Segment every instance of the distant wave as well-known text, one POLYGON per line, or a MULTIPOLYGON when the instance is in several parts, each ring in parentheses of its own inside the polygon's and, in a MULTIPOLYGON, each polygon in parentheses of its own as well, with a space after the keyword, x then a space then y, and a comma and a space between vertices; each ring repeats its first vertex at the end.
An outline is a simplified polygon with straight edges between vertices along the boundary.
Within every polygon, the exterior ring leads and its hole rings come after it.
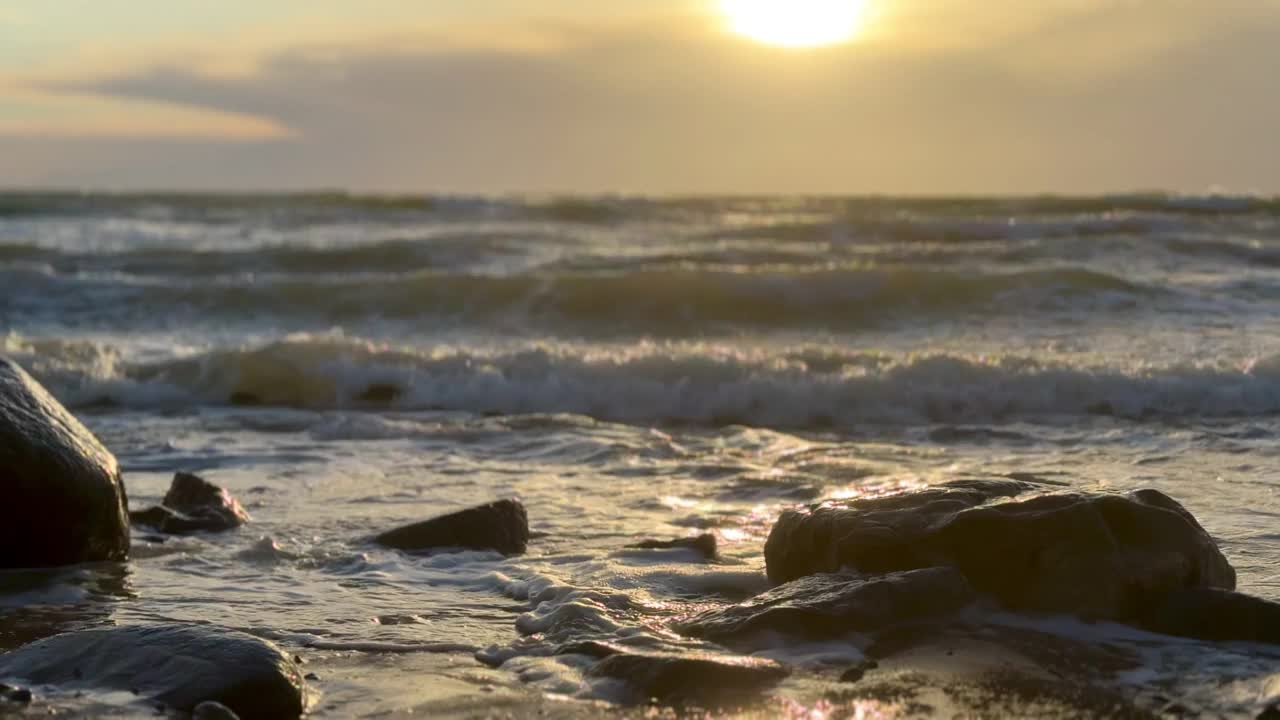
POLYGON ((568 413, 637 424, 684 423, 792 428, 852 427, 862 423, 951 423, 1000 422, 1094 415, 1128 418, 1257 416, 1280 412, 1280 357, 1265 358, 1246 368, 1183 364, 1134 368, 1073 365, 1019 355, 979 358, 948 354, 892 356, 828 350, 754 354, 715 346, 676 349, 646 345, 630 351, 573 349, 555 344, 511 352, 482 353, 459 348, 422 352, 331 336, 294 336, 256 347, 217 350, 185 359, 146 363, 126 362, 114 348, 88 343, 8 338, 8 351, 31 368, 61 398, 74 406, 105 405, 144 408, 187 408, 200 405, 253 405, 317 409, 356 408, 460 411, 497 414, 568 413))
POLYGON ((30 301, 50 302, 64 314, 95 313, 104 298, 111 298, 120 317, 135 317, 148 308, 161 307, 205 321, 222 318, 238 320, 248 316, 343 324, 377 318, 405 321, 425 326, 453 323, 492 327, 536 327, 553 333, 687 335, 739 328, 844 330, 871 327, 891 320, 948 317, 979 311, 991 315, 1075 307, 1113 307, 1165 292, 1096 271, 1066 268, 1005 273, 957 272, 903 268, 740 272, 706 269, 660 269, 618 273, 560 272, 495 276, 424 272, 405 275, 348 275, 323 278, 259 275, 202 281, 156 278, 135 282, 118 275, 66 276, 41 265, 25 265, 0 272, 0 278, 30 301))
POLYGON ((200 193, 97 193, 0 191, 0 218, 102 215, 137 217, 162 217, 209 222, 238 221, 250 216, 282 223, 383 215, 494 216, 529 217, 561 222, 597 224, 664 213, 712 215, 728 212, 818 212, 846 218, 866 217, 901 211, 941 215, 997 215, 1092 214, 1127 211, 1190 215, 1280 214, 1280 198, 1252 195, 1141 193, 1088 196, 961 197, 919 198, 885 196, 701 197, 659 199, 636 196, 577 196, 555 197, 413 195, 367 195, 339 192, 236 194, 200 193))

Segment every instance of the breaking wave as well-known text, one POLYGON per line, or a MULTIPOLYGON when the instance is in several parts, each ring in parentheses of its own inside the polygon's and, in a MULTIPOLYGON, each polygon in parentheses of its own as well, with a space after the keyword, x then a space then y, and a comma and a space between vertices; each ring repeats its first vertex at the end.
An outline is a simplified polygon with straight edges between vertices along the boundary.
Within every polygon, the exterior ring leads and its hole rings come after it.
POLYGON ((79 341, 27 340, 10 336, 5 349, 72 405, 112 405, 147 408, 205 405, 253 405, 316 409, 360 408, 462 411, 481 414, 568 413, 633 424, 679 423, 812 429, 855 426, 861 423, 940 423, 1025 421, 1100 414, 1128 418, 1256 416, 1280 412, 1280 357, 1263 358, 1245 367, 1182 364, 1132 367, 1079 366, 1014 355, 981 358, 950 354, 890 355, 810 349, 770 353, 711 346, 642 345, 628 350, 543 345, 517 351, 487 352, 455 348, 412 350, 336 336, 292 336, 260 346, 217 350, 181 359, 138 363, 126 362, 114 348, 79 341))

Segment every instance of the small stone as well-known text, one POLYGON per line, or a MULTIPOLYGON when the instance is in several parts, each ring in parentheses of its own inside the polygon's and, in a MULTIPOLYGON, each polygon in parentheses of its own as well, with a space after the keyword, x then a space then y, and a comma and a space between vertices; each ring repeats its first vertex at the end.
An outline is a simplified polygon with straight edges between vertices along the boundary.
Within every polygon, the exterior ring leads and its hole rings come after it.
POLYGON ((866 660, 855 665, 844 672, 840 678, 840 682, 851 683, 856 683, 863 679, 866 673, 878 667, 879 664, 873 660, 866 660))
POLYGON ((224 489, 194 474, 180 472, 175 475, 169 489, 160 505, 140 511, 130 512, 130 518, 133 523, 150 527, 168 534, 188 534, 198 532, 218 532, 233 529, 252 520, 235 497, 224 489))
POLYGON ((681 538, 670 540, 647 539, 626 547, 634 549, 692 549, 698 551, 705 557, 709 559, 715 558, 717 554, 717 539, 715 535, 707 533, 692 537, 681 538))

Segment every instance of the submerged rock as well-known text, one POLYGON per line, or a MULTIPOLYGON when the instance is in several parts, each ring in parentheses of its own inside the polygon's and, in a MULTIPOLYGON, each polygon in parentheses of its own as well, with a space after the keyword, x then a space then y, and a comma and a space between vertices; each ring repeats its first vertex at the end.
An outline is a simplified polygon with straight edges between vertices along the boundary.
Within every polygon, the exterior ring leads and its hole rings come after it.
POLYGON ((0 525, 0 568, 30 568, 127 559, 129 549, 129 524, 126 494, 115 457, 67 410, 15 362, 0 357, 0 485, 9 513, 0 525))
POLYGON ((521 554, 526 550, 529 538, 529 530, 526 510, 520 501, 515 499, 504 499, 388 531, 375 537, 373 541, 384 546, 407 551, 420 551, 439 548, 491 549, 507 555, 521 554))
POLYGON ((957 568, 974 588, 1014 610, 1072 613, 1090 618, 1132 621, 1169 593, 1188 588, 1235 589, 1235 572, 1209 535, 1181 505, 1156 490, 1142 490, 1125 495, 1063 491, 1057 487, 1016 480, 963 480, 892 496, 825 503, 782 513, 765 546, 768 576, 779 583, 808 575, 850 569, 865 573, 884 573, 938 566, 957 568))
POLYGON ((175 475, 161 505, 144 510, 129 513, 132 522, 154 528, 162 532, 172 534, 187 534, 197 532, 218 532, 233 529, 247 523, 251 518, 236 499, 228 491, 194 474, 180 472, 175 475))
POLYGON ((274 645, 245 633, 207 626, 157 625, 87 630, 55 636, 0 655, 0 679, 19 681, 71 691, 129 691, 146 700, 156 702, 179 712, 193 712, 201 703, 220 703, 244 720, 299 717, 305 709, 304 681, 295 663, 274 645))
POLYGON ((632 654, 621 653, 608 656, 596 663, 589 671, 591 675, 626 680, 644 699, 655 698, 667 703, 716 704, 742 702, 772 687, 789 675, 790 670, 776 661, 759 658, 702 654, 632 654))
POLYGON ((698 551, 705 557, 709 559, 715 558, 717 554, 717 540, 715 535, 707 533, 693 537, 689 537, 667 540, 647 539, 626 547, 633 549, 690 549, 698 551))
POLYGON ((815 637, 831 637, 850 632, 873 632, 897 624, 954 612, 972 603, 977 597, 963 576, 954 568, 930 568, 869 578, 835 574, 817 574, 792 581, 739 604, 701 613, 676 626, 687 635, 725 642, 764 631, 815 637))

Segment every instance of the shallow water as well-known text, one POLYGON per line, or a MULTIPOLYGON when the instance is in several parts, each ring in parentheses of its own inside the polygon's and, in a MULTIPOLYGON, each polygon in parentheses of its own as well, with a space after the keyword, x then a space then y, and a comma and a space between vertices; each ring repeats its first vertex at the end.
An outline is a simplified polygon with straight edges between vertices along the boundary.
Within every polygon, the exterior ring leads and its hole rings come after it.
MULTIPOLYGON (((316 716, 344 717, 410 710, 464 714, 484 708, 611 714, 626 688, 583 675, 581 657, 546 658, 548 644, 597 637, 685 652, 700 647, 667 629, 675 617, 765 590, 761 546, 775 515, 790 504, 905 488, 972 475, 1029 473, 1086 488, 1157 487, 1183 502, 1221 543, 1247 591, 1280 601, 1277 439, 1280 410, 1280 204, 1257 199, 1156 197, 964 201, 833 200, 532 200, 0 195, 0 318, 3 346, 77 413, 121 459, 133 507, 158 502, 175 470, 196 471, 238 495, 255 520, 237 533, 160 541, 136 527, 134 557, 126 566, 4 576, 0 646, 91 623, 171 620, 220 623, 279 641, 316 671, 316 716), (536 535, 527 556, 506 559, 484 551, 414 557, 372 546, 364 538, 396 525, 503 496, 522 497, 536 535), (715 533, 722 559, 710 564, 691 550, 629 551, 632 542, 715 533)), ((1217 647, 1145 636, 1123 628, 1008 618, 1142 648, 1147 670, 1122 679, 1134 693, 1181 681, 1208 707, 1245 714, 1274 696, 1280 656, 1250 646, 1217 647)), ((802 714, 818 705, 841 670, 862 658, 863 641, 848 637, 817 646, 780 641, 753 649, 802 669, 753 712, 802 714)))

